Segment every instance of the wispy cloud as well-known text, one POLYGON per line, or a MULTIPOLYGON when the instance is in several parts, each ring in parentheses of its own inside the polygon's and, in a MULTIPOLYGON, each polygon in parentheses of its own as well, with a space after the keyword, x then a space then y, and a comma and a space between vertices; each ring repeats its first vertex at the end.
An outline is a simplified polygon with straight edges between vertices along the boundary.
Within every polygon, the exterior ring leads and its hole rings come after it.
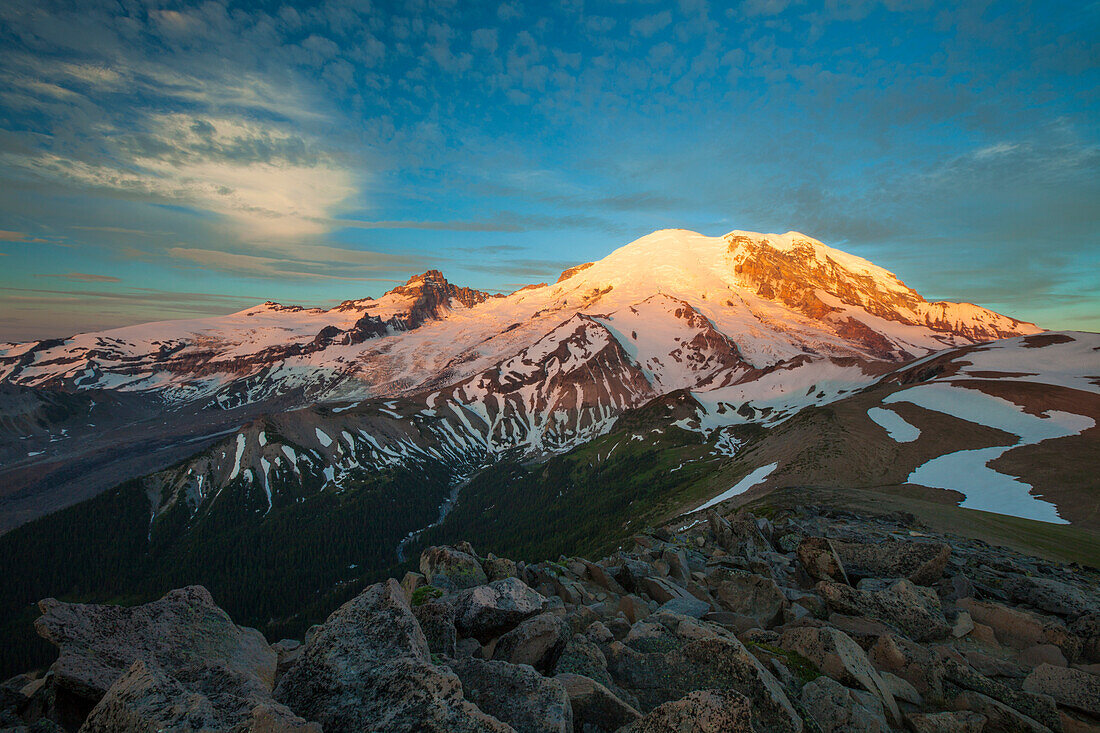
POLYGON ((35 277, 61 279, 75 282, 98 283, 118 283, 123 281, 120 278, 112 276, 97 274, 74 272, 59 274, 36 274, 35 277))

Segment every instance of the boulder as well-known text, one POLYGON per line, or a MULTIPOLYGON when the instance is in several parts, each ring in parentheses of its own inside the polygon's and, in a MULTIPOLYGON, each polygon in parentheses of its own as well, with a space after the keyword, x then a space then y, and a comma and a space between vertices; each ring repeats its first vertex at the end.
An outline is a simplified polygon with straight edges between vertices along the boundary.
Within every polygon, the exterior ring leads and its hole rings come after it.
POLYGON ((876 698, 880 709, 884 708, 892 720, 900 722, 901 716, 893 695, 885 682, 871 663, 863 649, 844 633, 834 628, 826 627, 804 627, 788 629, 781 634, 779 644, 783 649, 796 652, 810 661, 823 673, 845 685, 858 685, 876 698))
POLYGON ((543 613, 522 621, 516 628, 506 633, 499 638, 494 649, 493 658, 515 664, 528 664, 543 673, 548 673, 555 665, 572 636, 570 627, 565 619, 550 613, 543 613))
POLYGON ((624 701, 603 684, 589 677, 570 673, 561 673, 554 678, 563 685, 569 698, 573 716, 574 729, 578 731, 596 730, 614 731, 642 717, 638 710, 624 701))
POLYGON ((868 652, 868 657, 877 670, 891 672, 911 684, 919 694, 934 697, 942 696, 942 690, 940 669, 934 662, 934 656, 927 648, 895 634, 884 634, 877 639, 868 652))
POLYGON ((962 690, 951 698, 951 703, 956 710, 978 713, 986 719, 984 731, 1004 731, 1010 733, 1052 733, 1052 729, 1007 705, 980 693, 969 690, 962 690))
POLYGON ((563 684, 555 679, 542 676, 529 666, 512 664, 505 662, 469 658, 460 660, 450 660, 446 663, 458 675, 467 699, 473 702, 484 712, 512 727, 518 733, 571 733, 573 729, 573 715, 569 697, 563 684))
POLYGON ((700 618, 711 611, 711 605, 708 603, 697 598, 674 598, 661 605, 657 610, 657 613, 670 613, 692 617, 696 618, 700 618))
POLYGON ((915 733, 982 733, 985 727, 987 719, 984 715, 970 711, 949 711, 929 714, 916 713, 906 716, 906 720, 910 729, 915 733))
POLYGON ((942 678, 961 689, 975 692, 997 701, 1053 730, 1059 729, 1059 715, 1053 700, 1050 696, 1019 690, 1002 683, 985 677, 965 664, 949 656, 944 656, 938 660, 937 665, 941 670, 942 678))
POLYGON ((436 600, 412 607, 413 614, 425 636, 431 653, 447 656, 456 656, 455 648, 456 642, 455 609, 450 603, 440 600, 436 600))
POLYGON ((1087 594, 1073 585, 1048 577, 1018 575, 1004 584, 1004 589, 1016 602, 1028 605, 1042 611, 1062 616, 1073 617, 1100 608, 1100 600, 1087 594))
POLYGON ((876 697, 868 693, 850 689, 828 677, 822 676, 805 684, 801 691, 802 707, 824 733, 887 733, 890 729, 884 715, 882 705, 876 697))
POLYGON ((465 637, 473 637, 483 642, 510 630, 524 620, 542 611, 547 599, 517 578, 507 578, 459 592, 451 601, 455 609, 455 623, 458 633, 465 637))
POLYGON ((903 579, 894 583, 886 590, 875 592, 861 591, 846 585, 824 581, 817 584, 817 591, 831 610, 844 614, 867 616, 889 624, 916 641, 929 641, 943 638, 950 633, 939 599, 934 591, 903 579))
POLYGON ((1096 663, 1100 663, 1100 611, 1093 611, 1082 615, 1069 624, 1068 630, 1079 638, 1081 643, 1081 655, 1085 661, 1096 663))
POLYGON ((466 552, 456 547, 442 546, 425 548, 420 557, 420 570, 428 583, 446 591, 454 591, 483 585, 489 582, 480 562, 472 552, 466 552))
POLYGON ((497 557, 490 553, 482 563, 482 567, 489 581, 501 580, 510 577, 518 577, 518 572, 516 563, 510 559, 497 557))
POLYGON ((1100 718, 1100 677, 1081 670, 1056 666, 1049 664, 1040 664, 1024 679, 1023 688, 1027 691, 1051 696, 1059 704, 1100 718))
POLYGON ((905 578, 918 585, 928 586, 936 582, 942 575, 951 554, 951 548, 948 544, 897 540, 883 542, 865 543, 834 541, 833 546, 850 577, 905 578))
POLYGON ((306 719, 320 722, 325 730, 450 731, 509 731, 513 729, 483 712, 464 697, 461 682, 453 672, 431 665, 428 644, 397 582, 392 580, 374 585, 336 610, 310 639, 298 662, 282 677, 275 691, 275 698, 306 719))
POLYGON ((728 611, 755 619, 763 627, 770 627, 781 619, 783 610, 789 603, 783 593, 772 579, 751 573, 728 571, 720 571, 714 575, 719 584, 714 588, 713 593, 717 601, 728 611))
POLYGON ((321 733, 321 725, 304 720, 273 700, 270 691, 253 675, 233 670, 223 664, 207 662, 165 671, 154 663, 138 660, 118 678, 91 712, 80 729, 81 733, 142 733, 153 731, 182 729, 239 733, 321 733))
POLYGON ((679 699, 692 691, 708 689, 733 690, 747 697, 751 703, 753 724, 759 729, 779 732, 802 730, 802 722, 780 684, 737 639, 717 637, 693 641, 666 653, 641 653, 620 642, 613 642, 607 649, 608 668, 616 683, 636 694, 643 712, 649 711, 661 704, 679 699))
POLYGON ((94 704, 99 701, 115 681, 139 660, 169 671, 208 661, 224 664, 228 669, 253 677, 269 690, 273 686, 278 657, 259 631, 237 626, 223 610, 216 605, 208 591, 199 585, 171 591, 157 601, 134 607, 64 603, 50 598, 38 603, 43 615, 35 621, 35 631, 60 648, 59 657, 50 669, 58 689, 94 704))
POLYGON ((664 703, 640 719, 621 729, 619 733, 675 733, 691 731, 699 733, 749 733, 768 730, 754 725, 751 703, 745 696, 728 689, 708 689, 694 691, 677 700, 664 703))
POLYGON ((836 582, 848 584, 849 582, 844 566, 835 550, 831 540, 821 537, 807 537, 800 541, 795 551, 799 561, 808 575, 815 580, 836 582))
POLYGON ((692 599, 693 597, 688 591, 665 578, 652 577, 641 578, 640 587, 643 592, 659 604, 675 599, 692 599))
POLYGON ((975 622, 991 627, 1000 643, 1021 650, 1040 644, 1052 644, 1060 648, 1068 661, 1074 662, 1081 652, 1081 640, 1057 620, 1018 608, 1012 608, 989 601, 981 601, 971 598, 965 598, 958 601, 958 606, 969 613, 975 622))

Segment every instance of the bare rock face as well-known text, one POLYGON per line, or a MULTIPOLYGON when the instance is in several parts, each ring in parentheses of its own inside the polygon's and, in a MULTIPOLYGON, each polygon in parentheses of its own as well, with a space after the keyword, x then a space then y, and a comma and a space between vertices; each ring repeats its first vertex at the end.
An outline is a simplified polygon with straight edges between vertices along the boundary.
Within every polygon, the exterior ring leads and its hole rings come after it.
POLYGON ((472 552, 466 552, 454 547, 438 546, 425 549, 420 556, 420 570, 430 584, 447 591, 461 590, 486 584, 488 580, 480 562, 472 552))
POLYGON ((782 612, 789 604, 785 596, 773 580, 753 573, 721 569, 708 576, 714 596, 727 611, 752 618, 764 628, 772 626, 781 616, 782 612))
POLYGON ((547 599, 517 578, 506 578, 459 592, 453 599, 456 627, 462 636, 473 637, 482 642, 511 630, 523 620, 542 612, 547 599))
POLYGON ((223 664, 229 670, 253 678, 268 690, 273 685, 278 657, 259 631, 237 626, 200 585, 171 591, 158 601, 134 607, 63 603, 54 599, 43 600, 38 604, 43 614, 35 623, 36 633, 61 648, 58 659, 51 668, 56 684, 63 690, 95 703, 138 660, 170 671, 208 662, 223 664))
POLYGON ((400 585, 393 579, 373 586, 335 611, 312 637, 298 662, 285 674, 275 691, 275 698, 306 719, 320 722, 325 730, 452 731, 511 731, 510 727, 487 715, 465 699, 460 681, 452 672, 432 666, 427 641, 406 601, 400 585))
POLYGON ((450 660, 446 663, 459 677, 467 698, 476 704, 484 712, 513 727, 517 732, 544 733, 570 733, 573 729, 573 714, 569 696, 561 682, 543 676, 527 665, 518 665, 505 662, 468 658, 459 660, 450 660))
POLYGON ((892 625, 916 641, 928 641, 943 638, 950 633, 938 596, 931 590, 901 579, 882 591, 868 591, 858 590, 845 585, 823 581, 817 585, 817 590, 831 610, 843 614, 868 617, 892 625))
POLYGON ((91 712, 81 728, 81 733, 143 733, 153 731, 183 729, 240 733, 321 733, 321 725, 302 720, 285 707, 273 701, 269 690, 253 676, 239 673, 219 664, 199 664, 167 672, 156 665, 138 660, 112 686, 91 712))
POLYGON ((675 733, 681 731, 696 731, 700 733, 752 733, 768 730, 754 725, 752 719, 752 707, 748 698, 732 690, 714 689, 693 691, 680 699, 662 704, 645 716, 620 731, 620 733, 675 733))
POLYGON ((845 542, 835 541, 833 545, 840 560, 849 573, 861 577, 894 578, 905 578, 918 585, 930 585, 941 577, 951 554, 950 546, 942 543, 899 541, 868 543, 845 542))
POLYGON ((885 733, 890 730, 880 700, 869 693, 850 689, 830 678, 823 676, 804 685, 801 691, 801 700, 803 708, 824 733, 885 733))

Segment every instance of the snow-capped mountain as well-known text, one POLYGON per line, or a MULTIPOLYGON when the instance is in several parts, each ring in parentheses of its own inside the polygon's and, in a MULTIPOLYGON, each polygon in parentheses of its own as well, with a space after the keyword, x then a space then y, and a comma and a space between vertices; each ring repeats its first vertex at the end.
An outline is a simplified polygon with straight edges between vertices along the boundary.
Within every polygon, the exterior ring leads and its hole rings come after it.
POLYGON ((1038 327, 968 304, 927 302, 886 270, 797 233, 771 235, 737 232, 714 238, 682 230, 663 230, 634 241, 597 262, 570 269, 554 285, 530 286, 503 298, 450 284, 439 271, 428 271, 379 298, 349 301, 327 311, 266 303, 229 316, 148 324, 53 340, 0 346, 0 381, 64 390, 105 389, 155 393, 173 405, 208 399, 227 407, 300 391, 303 404, 348 396, 393 396, 452 384, 512 357, 579 313, 600 321, 644 372, 656 391, 691 386, 721 366, 763 368, 800 356, 845 356, 900 362, 943 348, 1039 331, 1038 327))

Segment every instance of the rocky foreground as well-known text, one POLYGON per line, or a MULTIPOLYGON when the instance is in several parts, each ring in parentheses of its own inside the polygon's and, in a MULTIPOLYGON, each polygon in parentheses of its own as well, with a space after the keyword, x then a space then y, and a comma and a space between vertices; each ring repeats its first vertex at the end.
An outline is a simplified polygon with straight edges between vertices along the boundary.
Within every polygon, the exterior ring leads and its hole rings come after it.
POLYGON ((478 553, 468 544, 428 548, 420 558, 420 572, 371 586, 307 633, 305 640, 268 644, 258 631, 237 626, 201 586, 175 590, 153 603, 131 608, 42 601, 36 631, 61 649, 45 676, 21 675, 0 686, 0 730, 311 732, 323 731, 794 731, 1066 731, 1100 731, 1100 573, 1090 568, 1055 565, 971 540, 927 534, 907 515, 867 517, 807 508, 793 515, 714 514, 676 532, 664 529, 634 538, 633 547, 597 562, 574 557, 529 565, 478 553))

